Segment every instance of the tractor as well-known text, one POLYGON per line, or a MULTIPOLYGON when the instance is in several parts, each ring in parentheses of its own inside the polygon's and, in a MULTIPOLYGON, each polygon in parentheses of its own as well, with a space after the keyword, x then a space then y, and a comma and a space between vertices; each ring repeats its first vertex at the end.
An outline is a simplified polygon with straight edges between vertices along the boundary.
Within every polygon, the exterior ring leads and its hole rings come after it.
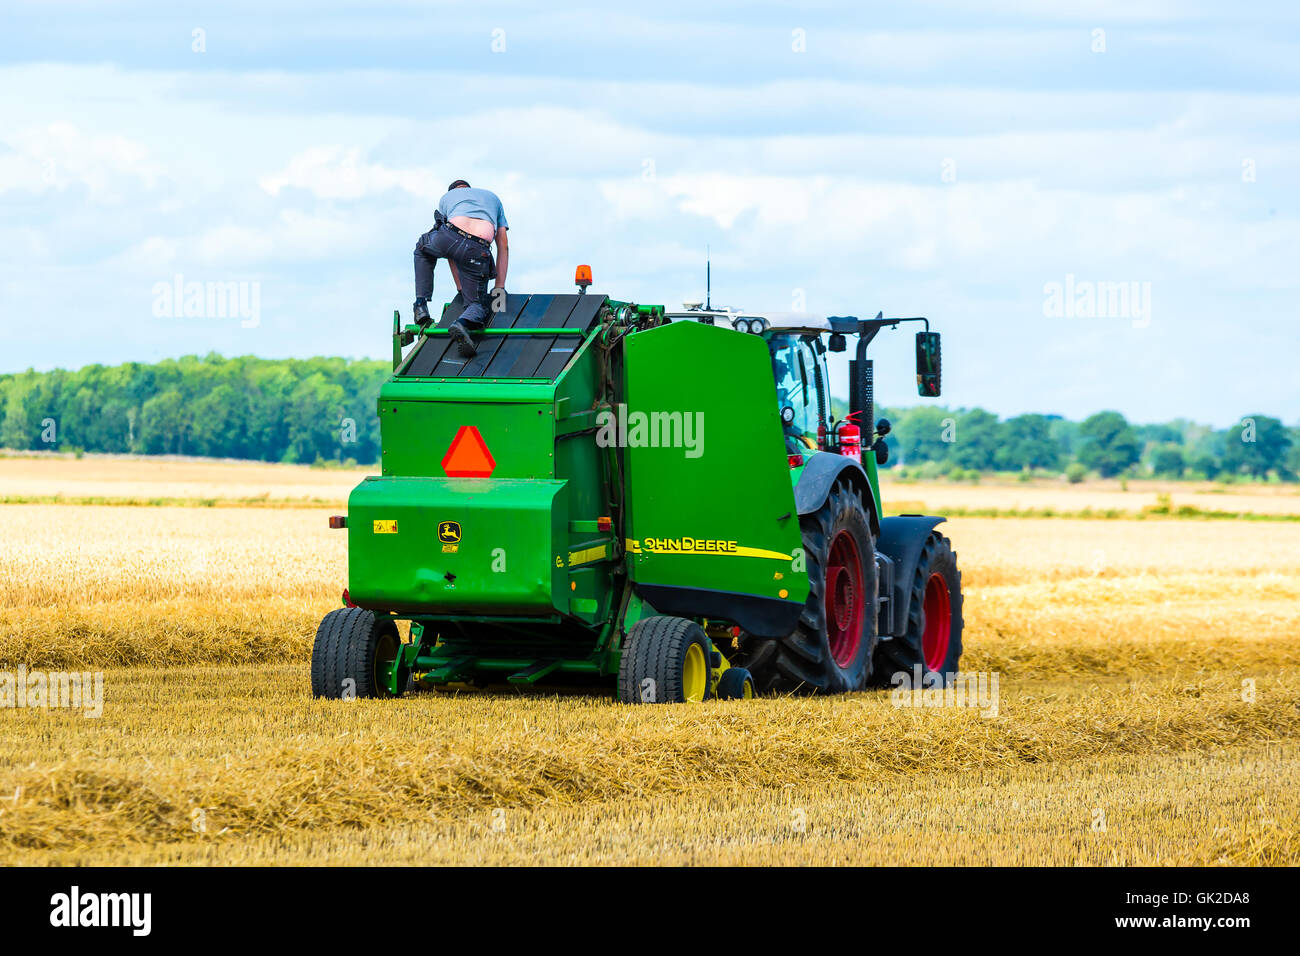
POLYGON ((474 356, 463 356, 446 331, 464 307, 458 294, 429 326, 393 324, 393 374, 380 390, 381 474, 361 480, 330 526, 347 532, 348 576, 342 607, 327 614, 316 632, 311 665, 312 695, 326 698, 395 697, 414 689, 575 684, 611 689, 625 703, 691 702, 779 693, 845 693, 907 679, 946 683, 956 671, 962 648, 962 582, 950 541, 936 529, 943 517, 883 515, 876 468, 887 459, 889 422, 873 419, 872 363, 866 348, 881 329, 915 321, 918 392, 933 397, 940 392, 940 338, 923 318, 833 317, 640 305, 589 292, 590 270, 579 267, 577 294, 500 294, 474 356), (857 338, 849 369, 849 412, 838 423, 832 415, 826 354, 844 351, 857 338))

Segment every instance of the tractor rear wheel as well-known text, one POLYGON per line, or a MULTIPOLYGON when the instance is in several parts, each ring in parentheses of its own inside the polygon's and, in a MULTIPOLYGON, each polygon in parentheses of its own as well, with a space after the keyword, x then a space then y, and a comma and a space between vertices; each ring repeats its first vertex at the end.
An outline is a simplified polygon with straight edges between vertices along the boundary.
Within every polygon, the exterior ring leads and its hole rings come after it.
POLYGON ((400 652, 401 642, 396 623, 388 618, 379 618, 371 611, 356 607, 333 610, 324 617, 316 633, 312 656, 311 679, 313 696, 334 699, 352 699, 360 697, 382 698, 398 696, 405 689, 407 674, 398 674, 397 695, 389 691, 389 676, 400 652))
POLYGON ((942 675, 939 686, 946 686, 957 671, 962 651, 962 633, 963 629, 961 575, 950 540, 939 532, 932 531, 923 547, 912 579, 907 627, 905 635, 880 642, 877 648, 872 681, 876 686, 890 686, 896 674, 905 673, 910 686, 914 686, 918 672, 924 683, 935 679, 925 676, 934 673, 942 675))
POLYGON ((620 702, 629 703, 695 702, 704 700, 709 696, 711 645, 702 628, 689 619, 667 616, 656 616, 639 620, 627 634, 621 655, 618 685, 620 702))
POLYGON ((804 554, 810 591, 794 633, 776 640, 741 634, 741 661, 753 676, 759 692, 819 692, 838 693, 861 689, 866 685, 877 637, 877 570, 873 538, 864 504, 850 485, 837 481, 820 510, 800 518, 804 554))

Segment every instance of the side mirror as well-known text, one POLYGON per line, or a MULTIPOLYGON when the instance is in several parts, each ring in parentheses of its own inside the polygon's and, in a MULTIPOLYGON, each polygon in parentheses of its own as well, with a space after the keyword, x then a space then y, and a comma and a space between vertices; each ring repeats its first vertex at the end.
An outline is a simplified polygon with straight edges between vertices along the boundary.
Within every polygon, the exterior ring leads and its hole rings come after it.
POLYGON ((888 462, 889 456, 889 448, 885 441, 881 438, 876 440, 872 447, 876 458, 876 462, 878 466, 883 466, 888 462))
POLYGON ((843 352, 847 350, 847 344, 846 337, 841 333, 832 333, 829 339, 828 346, 829 352, 843 352))
POLYGON ((916 333, 916 366, 918 394, 924 397, 936 397, 940 395, 941 383, 941 359, 940 336, 939 332, 924 331, 916 333))
POLYGON ((876 422, 876 433, 882 437, 889 434, 892 429, 892 426, 888 419, 882 418, 876 422))

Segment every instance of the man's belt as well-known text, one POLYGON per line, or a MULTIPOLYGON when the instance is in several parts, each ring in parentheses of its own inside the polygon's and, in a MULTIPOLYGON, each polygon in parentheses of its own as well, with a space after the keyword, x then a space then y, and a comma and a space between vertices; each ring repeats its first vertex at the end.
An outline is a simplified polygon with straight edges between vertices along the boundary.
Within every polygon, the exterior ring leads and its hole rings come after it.
POLYGON ((467 231, 453 224, 448 220, 443 219, 438 225, 449 228, 464 237, 479 243, 485 247, 490 249, 490 241, 467 231))

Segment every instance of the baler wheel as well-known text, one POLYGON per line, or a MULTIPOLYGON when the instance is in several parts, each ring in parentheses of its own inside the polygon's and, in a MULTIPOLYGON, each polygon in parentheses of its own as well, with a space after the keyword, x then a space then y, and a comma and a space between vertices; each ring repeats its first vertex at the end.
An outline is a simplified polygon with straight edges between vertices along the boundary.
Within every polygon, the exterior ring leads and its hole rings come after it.
POLYGON ((722 699, 752 699, 755 695, 754 684, 751 674, 746 668, 733 666, 722 673, 717 688, 717 698, 722 699))
POLYGON ((668 616, 644 618, 633 625, 625 640, 620 662, 618 688, 620 701, 626 703, 698 702, 707 698, 710 690, 710 643, 701 626, 687 619, 668 616))
POLYGON ((405 688, 408 674, 399 674, 397 695, 389 691, 388 676, 400 650, 401 642, 395 622, 388 618, 377 618, 373 611, 353 607, 334 610, 325 616, 317 630, 312 654, 311 679, 313 696, 334 699, 351 699, 360 697, 383 698, 399 696, 405 688))
POLYGON ((859 690, 866 686, 877 636, 877 568, 874 557, 874 542, 865 506, 853 488, 841 481, 836 483, 820 509, 800 518, 804 554, 809 582, 809 595, 794 632, 784 638, 764 638, 742 633, 740 639, 742 651, 736 659, 752 672, 759 693, 838 693, 859 690))
POLYGON ((925 543, 913 574, 906 634, 881 642, 877 648, 872 681, 877 686, 889 686, 894 673, 903 672, 914 682, 917 667, 921 667, 922 681, 931 673, 941 674, 944 686, 957 671, 962 651, 962 633, 963 629, 961 575, 951 543, 945 535, 933 530, 925 543))

